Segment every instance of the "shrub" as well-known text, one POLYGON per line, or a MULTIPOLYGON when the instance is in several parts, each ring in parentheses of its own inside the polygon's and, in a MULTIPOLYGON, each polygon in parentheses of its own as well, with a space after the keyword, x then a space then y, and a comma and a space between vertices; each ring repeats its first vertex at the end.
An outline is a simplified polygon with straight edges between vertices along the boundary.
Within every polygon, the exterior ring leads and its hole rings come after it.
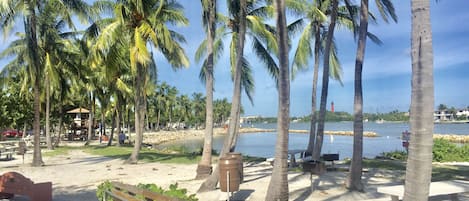
POLYGON ((389 152, 385 152, 381 153, 381 155, 383 158, 397 160, 407 160, 407 152, 403 151, 395 150, 396 151, 389 152))
POLYGON ((106 191, 111 191, 112 185, 109 181, 105 181, 98 186, 96 191, 96 195, 99 201, 106 200, 112 200, 111 196, 108 195, 107 194, 105 199, 103 199, 106 191))
POLYGON ((178 184, 177 183, 175 184, 171 184, 169 188, 169 190, 165 190, 158 186, 154 184, 138 184, 138 187, 141 188, 145 189, 164 195, 175 198, 178 198, 187 201, 195 201, 199 200, 195 197, 195 194, 189 195, 187 195, 187 190, 185 189, 180 189, 178 188, 178 184))
MULTIPOLYGON (((187 195, 187 190, 178 188, 178 184, 174 184, 170 184, 169 190, 165 190, 162 188, 154 184, 138 184, 137 187, 151 191, 160 194, 174 198, 178 198, 187 201, 198 201, 198 200, 195 196, 195 194, 187 195)), ((112 184, 108 181, 106 181, 101 184, 98 187, 96 191, 96 195, 99 201, 108 200, 112 200, 111 196, 106 196, 105 200, 104 197, 105 191, 110 191, 112 187, 112 184)))
POLYGON ((446 140, 442 139, 436 139, 434 140, 433 151, 433 161, 440 162, 454 162, 452 161, 458 162, 469 161, 469 145, 459 146, 446 140))
MULTIPOLYGON (((433 162, 465 162, 469 161, 469 145, 464 145, 460 146, 447 140, 441 139, 435 139, 432 151, 433 153, 433 162)), ((407 160, 407 153, 404 151, 396 151, 389 152, 385 152, 381 153, 381 157, 388 159, 403 160, 407 160)))

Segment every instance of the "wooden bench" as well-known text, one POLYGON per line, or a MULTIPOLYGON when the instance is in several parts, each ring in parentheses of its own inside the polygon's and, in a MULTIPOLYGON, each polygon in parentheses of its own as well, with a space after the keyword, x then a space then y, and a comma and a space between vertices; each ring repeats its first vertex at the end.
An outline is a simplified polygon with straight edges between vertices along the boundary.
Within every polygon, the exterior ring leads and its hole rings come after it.
MULTIPOLYGON (((457 194, 462 193, 469 192, 469 181, 459 180, 452 180, 448 181, 431 182, 429 192, 429 197, 443 195, 449 195, 451 200, 457 200, 457 194)), ((378 187, 377 192, 390 195, 393 201, 397 201, 403 198, 404 192, 404 185, 393 185, 395 186, 378 187)))
POLYGON ((15 194, 28 196, 32 201, 52 201, 52 183, 50 182, 38 183, 34 183, 29 179, 18 173, 14 172, 7 172, 0 176, 0 196, 4 198, 12 198, 15 194))
POLYGON ((109 196, 115 199, 123 201, 139 201, 143 199, 143 200, 152 201, 181 201, 183 200, 177 198, 173 198, 153 192, 145 189, 139 188, 133 185, 124 184, 119 182, 111 182, 112 187, 110 191, 105 191, 104 195, 103 200, 106 201, 106 197, 109 196))

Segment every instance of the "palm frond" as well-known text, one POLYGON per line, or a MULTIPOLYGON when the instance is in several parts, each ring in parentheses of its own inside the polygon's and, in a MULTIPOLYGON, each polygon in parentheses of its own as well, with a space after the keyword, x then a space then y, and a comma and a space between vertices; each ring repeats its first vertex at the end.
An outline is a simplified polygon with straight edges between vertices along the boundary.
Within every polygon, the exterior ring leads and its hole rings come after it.
POLYGON ((377 7, 384 21, 387 23, 389 22, 389 16, 395 22, 397 22, 398 18, 396 14, 395 9, 392 2, 389 0, 375 0, 377 7))
POLYGON ((311 45, 313 37, 312 38, 313 34, 312 26, 314 26, 314 25, 310 23, 304 29, 299 39, 297 49, 296 49, 293 61, 292 70, 292 78, 293 80, 296 76, 297 72, 300 70, 304 70, 308 68, 309 60, 312 56, 313 52, 311 45))
POLYGON ((279 68, 277 64, 272 56, 269 52, 262 44, 257 38, 253 38, 253 48, 257 56, 266 66, 267 70, 272 78, 276 81, 274 82, 277 83, 278 79, 279 72, 279 68))

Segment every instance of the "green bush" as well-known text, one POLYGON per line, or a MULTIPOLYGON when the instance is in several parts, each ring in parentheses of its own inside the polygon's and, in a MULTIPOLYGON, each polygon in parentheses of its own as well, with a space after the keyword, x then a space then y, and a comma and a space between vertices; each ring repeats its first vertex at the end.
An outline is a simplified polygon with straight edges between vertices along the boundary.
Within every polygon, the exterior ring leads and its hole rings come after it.
POLYGON ((172 184, 170 185, 169 190, 165 190, 158 186, 154 184, 138 184, 138 187, 141 188, 145 189, 164 195, 175 198, 178 198, 187 201, 198 201, 198 200, 195 196, 195 194, 189 195, 187 195, 187 190, 185 189, 180 189, 178 188, 178 184, 176 183, 177 184, 172 184))
POLYGON ((105 200, 104 198, 105 192, 108 191, 110 192, 111 191, 112 185, 109 181, 105 181, 98 186, 96 191, 96 195, 99 201, 106 200, 112 200, 111 196, 107 195, 106 196, 105 200))
POLYGON ((438 162, 460 162, 469 161, 469 145, 467 145, 459 146, 446 140, 442 139, 436 139, 434 140, 433 151, 433 161, 438 162))
MULTIPOLYGON (((178 185, 177 183, 175 184, 171 184, 169 188, 169 190, 165 190, 162 188, 154 184, 138 184, 137 187, 151 191, 156 193, 174 198, 178 198, 183 200, 186 201, 198 201, 198 200, 195 196, 195 194, 187 195, 187 190, 185 189, 180 189, 179 190, 178 185)), ((102 199, 104 198, 105 191, 110 191, 112 187, 112 184, 108 181, 106 181, 101 184, 98 187, 96 191, 96 195, 99 201, 108 200, 113 200, 110 196, 106 196, 106 199, 102 199)))
POLYGON ((407 160, 407 152, 403 151, 395 150, 396 151, 389 152, 385 152, 381 153, 381 156, 387 159, 400 160, 407 160))
MULTIPOLYGON (((469 145, 467 144, 462 146, 458 146, 458 145, 447 140, 441 139, 435 139, 433 147, 433 162, 465 162, 469 161, 469 145)), ((407 153, 404 151, 396 151, 389 152, 385 152, 381 153, 381 157, 388 159, 403 160, 407 160, 407 153)))

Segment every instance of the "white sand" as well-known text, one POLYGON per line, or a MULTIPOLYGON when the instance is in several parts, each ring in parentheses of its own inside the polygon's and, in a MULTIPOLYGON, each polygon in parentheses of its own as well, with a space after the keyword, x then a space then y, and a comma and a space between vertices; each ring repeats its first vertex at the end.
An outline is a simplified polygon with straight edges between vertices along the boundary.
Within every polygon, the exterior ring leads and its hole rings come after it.
MULTIPOLYGON (((17 156, 13 161, 0 161, 0 174, 11 171, 19 172, 35 182, 42 182, 51 181, 53 185, 53 199, 59 201, 72 201, 97 200, 95 193, 98 185, 106 180, 120 181, 127 184, 154 183, 165 188, 172 184, 177 182, 180 187, 188 189, 189 194, 195 193, 203 180, 194 180, 197 164, 185 165, 154 163, 140 163, 136 165, 123 165, 123 160, 90 155, 78 150, 73 150, 66 156, 44 157, 45 167, 31 167, 32 153, 27 153, 25 159, 25 164, 22 164, 21 156, 17 156)), ((329 172, 319 177, 314 175, 310 181, 310 175, 300 172, 289 172, 289 181, 290 200, 360 200, 378 198, 389 198, 376 192, 376 187, 382 185, 401 184, 403 180, 403 172, 399 171, 395 172, 384 170, 372 170, 364 173, 364 180, 366 188, 366 193, 349 192, 344 189, 343 182, 346 176, 345 172, 329 172)), ((265 196, 270 179, 272 168, 268 162, 261 163, 244 163, 245 182, 241 184, 239 192, 234 193, 231 200, 250 200, 254 201, 265 200, 265 196)), ((211 192, 196 194, 200 201, 220 200, 225 194, 217 190, 211 192)), ((469 194, 460 195, 460 200, 469 200, 469 194)), ((28 200, 23 197, 17 197, 12 200, 28 200)))

